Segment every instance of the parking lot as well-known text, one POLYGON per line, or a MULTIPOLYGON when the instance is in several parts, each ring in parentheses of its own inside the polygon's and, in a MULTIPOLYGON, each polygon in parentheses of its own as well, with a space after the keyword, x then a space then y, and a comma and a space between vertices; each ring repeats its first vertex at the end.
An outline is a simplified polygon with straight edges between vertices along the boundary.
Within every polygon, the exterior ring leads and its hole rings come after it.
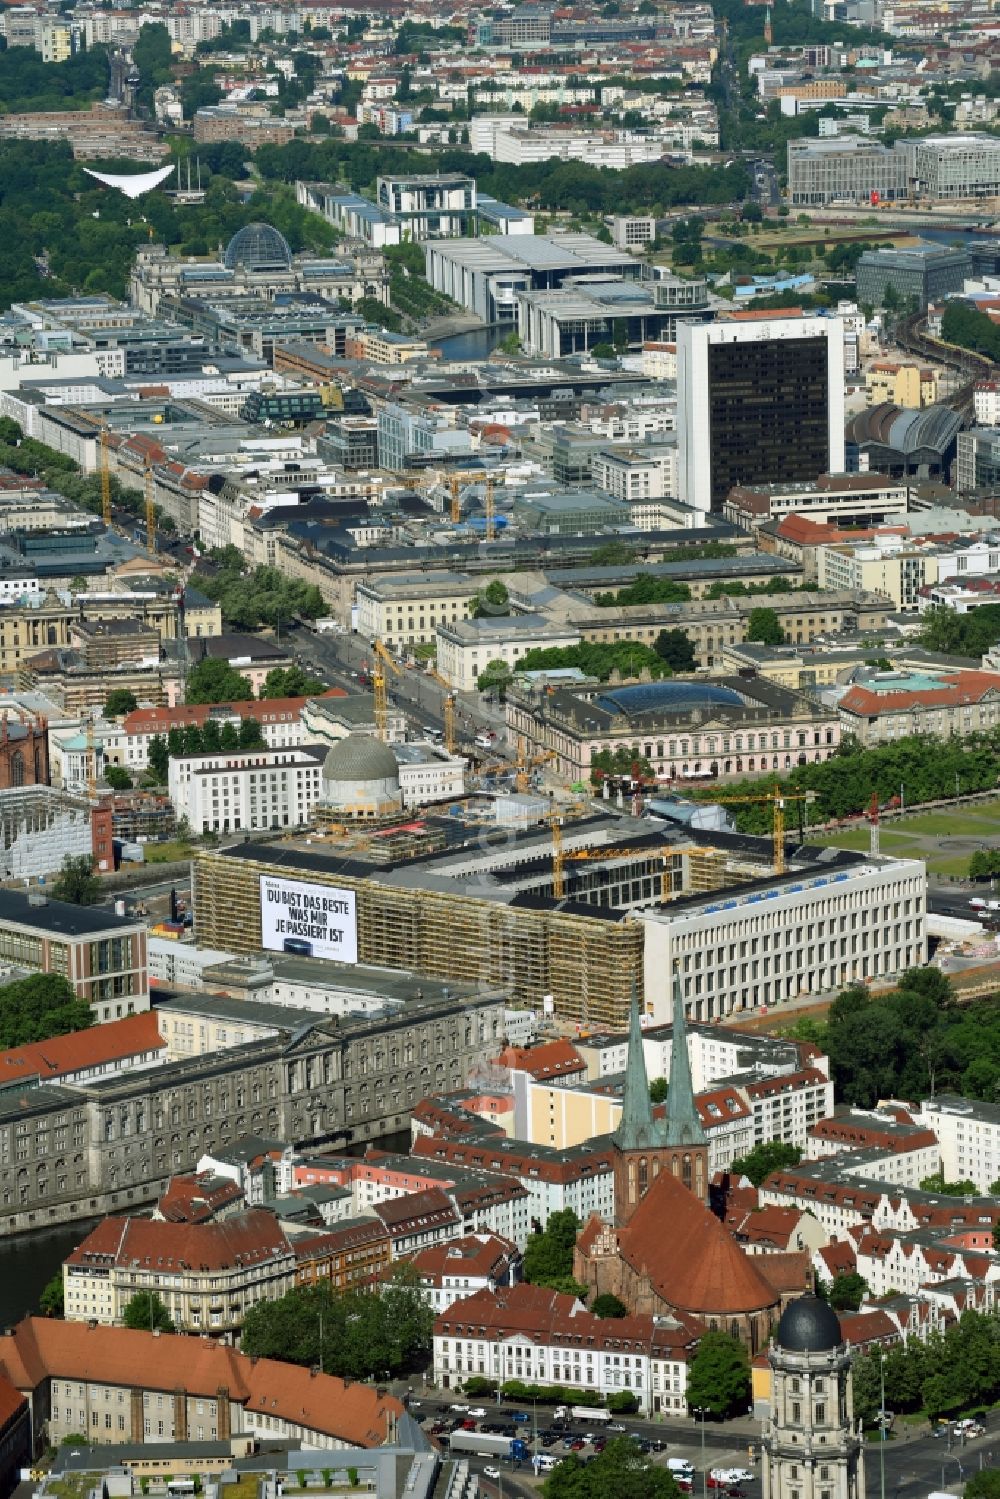
POLYGON ((704 1469, 694 1454, 669 1440, 669 1435, 643 1429, 628 1417, 603 1419, 605 1412, 596 1412, 592 1420, 583 1420, 570 1414, 565 1417, 545 1412, 498 1409, 457 1403, 421 1418, 425 1429, 446 1448, 455 1433, 481 1434, 485 1440, 480 1452, 462 1439, 462 1451, 488 1479, 503 1473, 517 1473, 520 1479, 543 1478, 561 1460, 573 1455, 583 1462, 596 1458, 615 1437, 627 1436, 656 1464, 669 1467, 682 1492, 726 1494, 731 1499, 756 1499, 760 1487, 756 1461, 751 1461, 746 1446, 720 1453, 715 1446, 704 1469), (491 1448, 520 1440, 515 1455, 491 1448))

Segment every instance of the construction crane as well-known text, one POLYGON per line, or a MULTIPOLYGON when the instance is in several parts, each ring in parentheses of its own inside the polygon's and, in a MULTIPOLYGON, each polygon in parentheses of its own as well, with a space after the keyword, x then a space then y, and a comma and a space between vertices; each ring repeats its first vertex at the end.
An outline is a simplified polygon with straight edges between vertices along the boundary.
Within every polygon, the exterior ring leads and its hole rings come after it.
POLYGON ((712 794, 711 801, 723 805, 754 805, 771 804, 773 819, 772 833, 774 874, 780 875, 785 873, 785 805, 790 802, 808 803, 815 799, 816 792, 791 793, 785 792, 778 785, 769 790, 753 795, 726 796, 712 794))
POLYGON ((463 484, 483 483, 485 477, 482 471, 472 470, 470 471, 456 471, 449 474, 447 481, 451 496, 451 510, 450 515, 452 523, 457 524, 461 522, 461 497, 463 484))
POLYGON ((109 430, 106 422, 101 424, 100 439, 100 481, 102 508, 102 516, 105 527, 110 528, 112 520, 110 472, 109 461, 109 430))
POLYGON ((386 667, 390 668, 396 675, 402 675, 401 669, 380 639, 374 639, 373 644, 373 658, 372 679, 374 698, 374 710, 377 738, 385 744, 387 738, 388 712, 387 680, 386 667))
POLYGON ((545 751, 529 757, 526 752, 526 745, 523 737, 519 737, 517 743, 515 786, 516 792, 523 793, 528 792, 530 785, 530 771, 556 757, 553 751, 545 751))
POLYGON ((145 499, 146 549, 149 556, 154 558, 156 550, 156 528, 154 494, 154 479, 152 463, 147 458, 144 471, 145 499))
POLYGON ((543 819, 550 825, 552 840, 552 857, 553 893, 556 899, 562 899, 565 892, 564 868, 566 855, 563 846, 563 822, 565 818, 582 810, 579 804, 574 804, 561 810, 551 812, 543 819))
POLYGON ((455 693, 449 693, 444 697, 443 710, 444 736, 444 746, 449 754, 454 754, 457 747, 455 727, 455 693))

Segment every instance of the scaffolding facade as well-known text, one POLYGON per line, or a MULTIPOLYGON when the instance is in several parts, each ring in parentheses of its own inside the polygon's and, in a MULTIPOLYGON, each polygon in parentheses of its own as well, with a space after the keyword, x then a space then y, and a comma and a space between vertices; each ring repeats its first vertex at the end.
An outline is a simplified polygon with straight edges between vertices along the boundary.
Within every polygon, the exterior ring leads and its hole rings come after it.
POLYGON ((374 870, 370 878, 294 866, 285 856, 280 863, 228 857, 222 851, 199 851, 193 869, 196 933, 199 944, 236 952, 261 951, 260 876, 265 875, 352 890, 356 893, 359 963, 419 972, 431 977, 507 989, 514 1002, 541 1009, 544 998, 551 994, 556 1015, 582 1025, 621 1030, 627 1027, 631 994, 643 994, 643 931, 641 923, 622 913, 587 914, 578 910, 510 905, 469 894, 460 886, 447 892, 392 886, 374 870))

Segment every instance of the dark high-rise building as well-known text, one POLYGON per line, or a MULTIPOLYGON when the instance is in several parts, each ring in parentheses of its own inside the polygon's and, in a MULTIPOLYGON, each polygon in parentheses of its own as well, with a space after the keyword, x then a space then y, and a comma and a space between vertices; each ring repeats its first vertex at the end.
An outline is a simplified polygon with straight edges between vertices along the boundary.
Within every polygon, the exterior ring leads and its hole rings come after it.
POLYGON ((719 511, 734 484, 797 482, 844 470, 844 338, 841 320, 820 316, 737 316, 706 324, 680 323, 677 330, 679 483, 681 498, 701 512, 719 511))

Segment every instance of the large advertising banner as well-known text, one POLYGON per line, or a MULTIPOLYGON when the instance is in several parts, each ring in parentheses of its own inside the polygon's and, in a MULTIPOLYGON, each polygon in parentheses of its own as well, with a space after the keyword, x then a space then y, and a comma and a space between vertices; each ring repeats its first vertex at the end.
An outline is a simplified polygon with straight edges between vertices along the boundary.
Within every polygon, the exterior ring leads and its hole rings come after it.
POLYGON ((357 928, 355 891, 265 875, 260 878, 262 948, 273 951, 331 959, 347 963, 357 963, 357 928))

